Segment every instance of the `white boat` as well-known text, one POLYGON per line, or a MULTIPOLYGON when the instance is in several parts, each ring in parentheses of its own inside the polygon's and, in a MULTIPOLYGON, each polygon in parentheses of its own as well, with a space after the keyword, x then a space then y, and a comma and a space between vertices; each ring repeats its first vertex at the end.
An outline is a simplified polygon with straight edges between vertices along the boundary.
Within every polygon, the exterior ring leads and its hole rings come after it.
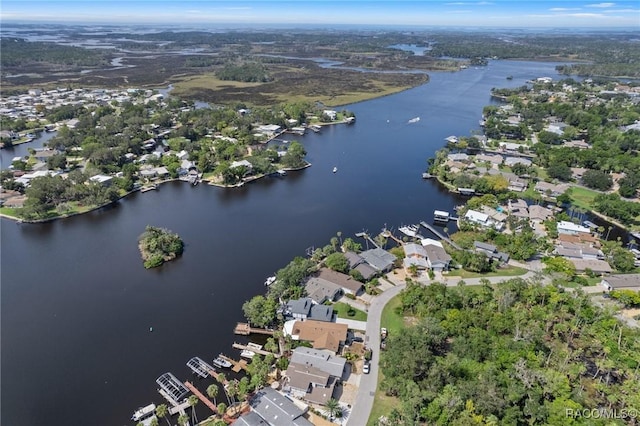
POLYGON ((213 360, 213 364, 218 367, 221 368, 229 368, 233 365, 230 362, 224 359, 220 356, 219 356, 213 360))
POLYGON ((415 123, 420 121, 420 117, 416 117, 411 119, 408 121, 408 124, 415 123))
POLYGON ((418 234, 419 226, 417 225, 408 225, 410 226, 405 226, 398 228, 399 231, 406 235, 410 237, 416 237, 418 234))
POLYGON ((336 173, 338 169, 336 168, 338 167, 334 167, 332 171, 334 172, 332 173, 336 173))
MULTIPOLYGON (((249 349, 246 349, 241 352, 241 357, 250 358, 252 358, 257 354, 249 349)), ((254 349, 261 350, 263 346, 250 342, 246 345, 249 348, 254 349)))
POLYGON ((154 413, 156 409, 156 405, 152 403, 144 407, 140 407, 139 409, 135 411, 131 419, 136 422, 137 422, 149 416, 154 413))
POLYGON ((267 278, 264 284, 265 286, 269 286, 275 282, 276 280, 276 276, 271 276, 267 278))

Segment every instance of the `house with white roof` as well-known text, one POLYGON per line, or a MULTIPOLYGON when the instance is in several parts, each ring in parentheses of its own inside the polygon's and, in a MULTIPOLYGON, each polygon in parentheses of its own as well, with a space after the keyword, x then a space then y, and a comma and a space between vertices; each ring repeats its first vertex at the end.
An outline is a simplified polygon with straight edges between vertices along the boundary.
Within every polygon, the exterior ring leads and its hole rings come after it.
POLYGON ((576 235, 582 233, 590 234, 592 232, 589 228, 576 224, 572 222, 564 221, 560 221, 557 225, 557 230, 559 234, 576 235))

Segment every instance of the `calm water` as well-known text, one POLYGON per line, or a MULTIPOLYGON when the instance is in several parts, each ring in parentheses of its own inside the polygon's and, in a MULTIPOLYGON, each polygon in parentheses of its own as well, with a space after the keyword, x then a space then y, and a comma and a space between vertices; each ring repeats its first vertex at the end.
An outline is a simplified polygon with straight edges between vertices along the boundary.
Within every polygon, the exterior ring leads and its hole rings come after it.
MULTIPOLYGON (((445 136, 464 135, 475 129, 483 106, 490 102, 489 92, 492 87, 516 86, 535 76, 556 76, 553 63, 491 62, 488 67, 456 73, 433 74, 429 84, 392 96, 348 106, 358 116, 355 126, 334 126, 301 138, 313 167, 281 179, 269 178, 232 191, 202 185, 194 187, 179 183, 163 185, 159 190, 135 195, 104 211, 43 225, 21 225, 2 219, 1 239, 2 425, 126 425, 134 409, 152 402, 164 402, 156 390, 155 378, 169 370, 182 379, 193 378, 185 363, 194 355, 210 361, 221 351, 237 358, 239 353, 231 348, 233 325, 242 318, 241 305, 245 300, 264 291, 263 280, 310 246, 323 246, 340 230, 346 238, 364 229, 376 234, 385 224, 391 227, 430 219, 434 209, 451 210, 462 201, 438 188, 437 183, 420 179, 428 157, 443 145, 445 136), (137 238, 147 224, 169 228, 181 235, 187 246, 183 257, 155 271, 143 269, 137 248, 137 238), (421 121, 409 125, 406 121, 419 116, 421 121)), ((209 381, 198 384, 203 391, 209 381)))

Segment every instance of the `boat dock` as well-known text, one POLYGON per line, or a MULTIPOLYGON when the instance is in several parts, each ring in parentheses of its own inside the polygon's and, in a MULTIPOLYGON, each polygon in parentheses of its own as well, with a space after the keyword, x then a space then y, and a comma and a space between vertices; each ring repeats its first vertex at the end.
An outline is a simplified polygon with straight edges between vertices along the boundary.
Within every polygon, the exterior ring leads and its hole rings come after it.
POLYGON ((383 229, 380 235, 381 235, 386 238, 390 238, 394 241, 400 246, 401 246, 405 243, 404 242, 393 235, 390 230, 384 229, 383 229))
POLYGON ((217 407, 215 406, 211 400, 210 400, 205 396, 190 382, 187 381, 183 384, 195 395, 210 409, 211 409, 214 414, 218 413, 217 407))
POLYGON ((368 243, 371 242, 376 248, 380 248, 378 244, 365 232, 358 232, 360 233, 356 233, 355 236, 364 238, 366 243, 368 248, 368 243))
POLYGON ((215 372, 214 367, 207 363, 199 357, 194 357, 188 361, 186 365, 196 374, 201 378, 205 378, 209 376, 211 372, 215 372))
POLYGON ((185 399, 182 403, 177 402, 171 395, 161 388, 159 388, 158 391, 161 395, 169 404, 168 411, 170 415, 181 414, 186 414, 185 410, 190 407, 189 401, 185 399))
POLYGON ((222 354, 218 355, 223 359, 229 362, 233 365, 232 370, 232 371, 237 373, 241 371, 242 370, 247 370, 247 362, 244 360, 237 361, 222 354))
POLYGON ((190 404, 188 400, 186 400, 181 403, 177 405, 173 405, 168 408, 168 411, 170 415, 181 414, 179 415, 186 414, 186 409, 190 407, 190 404))
POLYGON ((277 358, 279 358, 281 354, 276 354, 265 350, 245 345, 244 345, 234 342, 232 346, 237 349, 243 350, 247 350, 261 355, 273 355, 277 358))
POLYGON ((420 225, 422 226, 433 233, 434 234, 439 238, 445 241, 458 250, 462 250, 462 248, 460 247, 454 242, 449 238, 445 236, 442 234, 432 226, 421 220, 420 225))
POLYGON ((256 328, 252 327, 247 323, 243 323, 239 322, 234 329, 234 333, 238 335, 260 334, 269 335, 274 335, 274 330, 268 330, 260 328, 256 328))

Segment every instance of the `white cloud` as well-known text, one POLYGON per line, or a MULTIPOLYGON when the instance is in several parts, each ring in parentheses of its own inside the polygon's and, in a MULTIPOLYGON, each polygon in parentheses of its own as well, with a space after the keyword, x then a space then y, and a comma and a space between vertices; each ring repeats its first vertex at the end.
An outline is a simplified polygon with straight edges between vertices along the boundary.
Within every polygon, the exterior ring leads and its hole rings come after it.
POLYGON ((573 11, 577 10, 581 10, 581 8, 570 8, 556 7, 554 8, 550 8, 549 11, 556 12, 573 11))
POLYGON ((586 7, 601 8, 610 8, 615 6, 617 4, 615 3, 606 2, 604 3, 599 3, 586 5, 586 7))
POLYGON ((604 11, 602 12, 604 13, 640 13, 640 9, 609 9, 604 11))

